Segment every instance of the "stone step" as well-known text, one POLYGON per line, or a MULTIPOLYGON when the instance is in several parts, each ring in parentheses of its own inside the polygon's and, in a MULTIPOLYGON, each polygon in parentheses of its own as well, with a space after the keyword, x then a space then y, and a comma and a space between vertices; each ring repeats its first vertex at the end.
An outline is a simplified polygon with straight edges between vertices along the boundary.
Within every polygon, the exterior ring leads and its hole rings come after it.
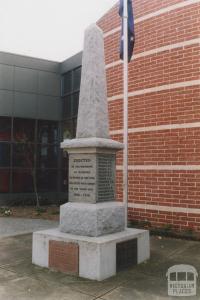
POLYGON ((84 278, 101 281, 112 276, 116 275, 117 270, 122 265, 130 266, 134 264, 138 264, 150 258, 149 237, 149 232, 145 230, 135 229, 127 229, 121 232, 99 237, 88 237, 62 233, 57 228, 48 230, 35 232, 33 235, 33 246, 32 261, 33 263, 42 267, 50 268, 70 274, 77 275, 84 278))

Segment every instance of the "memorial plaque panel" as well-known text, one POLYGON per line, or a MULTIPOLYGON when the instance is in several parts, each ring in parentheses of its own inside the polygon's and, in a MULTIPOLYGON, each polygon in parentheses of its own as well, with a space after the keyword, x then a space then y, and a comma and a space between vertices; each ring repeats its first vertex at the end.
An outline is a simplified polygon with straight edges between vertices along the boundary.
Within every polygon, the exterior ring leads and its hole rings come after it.
POLYGON ((69 201, 72 202, 84 202, 95 203, 96 201, 96 156, 93 154, 70 154, 69 157, 69 201))
POLYGON ((137 259, 138 255, 137 248, 137 239, 134 239, 126 241, 119 243, 117 243, 116 248, 116 263, 117 271, 120 271, 127 268, 137 264, 137 259))
POLYGON ((49 267, 57 271, 58 271, 73 275, 78 275, 79 273, 79 247, 78 243, 66 242, 61 241, 49 240, 49 267))
POLYGON ((98 202, 109 201, 115 201, 115 155, 109 154, 98 154, 97 157, 97 170, 98 178, 97 182, 98 186, 98 190, 97 194, 98 202))

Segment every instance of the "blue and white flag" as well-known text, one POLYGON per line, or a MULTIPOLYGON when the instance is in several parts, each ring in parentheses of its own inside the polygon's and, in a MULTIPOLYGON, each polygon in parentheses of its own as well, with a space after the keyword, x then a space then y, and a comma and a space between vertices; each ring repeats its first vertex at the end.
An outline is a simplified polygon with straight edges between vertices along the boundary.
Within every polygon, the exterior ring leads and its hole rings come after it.
MULTIPOLYGON (((132 5, 132 0, 127 0, 128 2, 128 61, 129 63, 133 54, 134 45, 135 41, 134 26, 134 21, 132 5)), ((122 28, 121 32, 120 51, 120 59, 124 60, 123 59, 124 55, 124 50, 123 43, 124 39, 123 34, 123 16, 124 4, 124 0, 120 0, 119 9, 119 14, 122 19, 122 28)))

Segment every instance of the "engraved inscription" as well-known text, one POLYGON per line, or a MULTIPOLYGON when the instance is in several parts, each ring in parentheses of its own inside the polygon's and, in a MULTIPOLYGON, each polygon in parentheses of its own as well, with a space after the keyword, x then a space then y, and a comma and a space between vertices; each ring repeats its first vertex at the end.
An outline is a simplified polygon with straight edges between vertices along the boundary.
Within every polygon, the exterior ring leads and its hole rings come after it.
POLYGON ((102 154, 97 156, 98 182, 98 202, 109 201, 114 201, 115 199, 115 155, 107 155, 102 154))
POLYGON ((69 201, 76 202, 93 202, 95 201, 96 189, 96 182, 95 178, 96 162, 95 157, 92 155, 85 155, 79 154, 78 156, 76 155, 70 155, 69 166, 69 201))

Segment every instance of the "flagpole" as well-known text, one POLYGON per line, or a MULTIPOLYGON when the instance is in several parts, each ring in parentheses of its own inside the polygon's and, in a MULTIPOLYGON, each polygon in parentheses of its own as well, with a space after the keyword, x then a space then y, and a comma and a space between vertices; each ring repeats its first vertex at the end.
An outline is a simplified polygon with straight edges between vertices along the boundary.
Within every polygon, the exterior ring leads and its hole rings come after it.
POLYGON ((124 55, 123 73, 124 81, 123 85, 124 91, 124 110, 123 108, 124 114, 124 132, 123 141, 124 145, 123 158, 123 196, 125 208, 125 226, 127 229, 128 217, 128 0, 123 0, 124 2, 124 7, 123 24, 124 32, 123 36, 124 40, 123 47, 124 47, 123 51, 124 55))

